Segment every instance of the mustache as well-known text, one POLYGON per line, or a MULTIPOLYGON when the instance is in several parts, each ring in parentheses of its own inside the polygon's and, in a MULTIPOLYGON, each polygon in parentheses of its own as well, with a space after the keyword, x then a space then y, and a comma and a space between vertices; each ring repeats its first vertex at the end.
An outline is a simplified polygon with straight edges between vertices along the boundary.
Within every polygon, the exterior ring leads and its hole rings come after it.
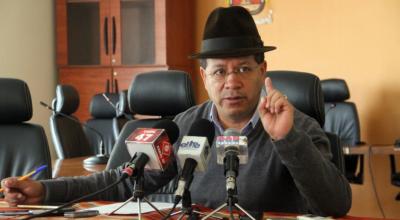
POLYGON ((230 91, 228 92, 222 92, 221 97, 224 98, 240 97, 241 98, 246 97, 246 95, 241 92, 237 91, 234 92, 230 91))

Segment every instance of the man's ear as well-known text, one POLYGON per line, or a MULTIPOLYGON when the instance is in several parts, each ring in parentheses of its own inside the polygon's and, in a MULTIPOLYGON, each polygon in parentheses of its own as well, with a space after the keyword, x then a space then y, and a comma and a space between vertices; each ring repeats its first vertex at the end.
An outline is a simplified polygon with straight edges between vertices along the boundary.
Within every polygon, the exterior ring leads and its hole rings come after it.
POLYGON ((260 71, 261 69, 262 74, 264 74, 264 77, 267 71, 267 63, 265 60, 261 65, 260 71))
POLYGON ((205 74, 206 76, 205 70, 201 67, 199 68, 200 74, 204 85, 204 87, 206 83, 205 79, 206 81, 205 76, 206 78, 205 74))

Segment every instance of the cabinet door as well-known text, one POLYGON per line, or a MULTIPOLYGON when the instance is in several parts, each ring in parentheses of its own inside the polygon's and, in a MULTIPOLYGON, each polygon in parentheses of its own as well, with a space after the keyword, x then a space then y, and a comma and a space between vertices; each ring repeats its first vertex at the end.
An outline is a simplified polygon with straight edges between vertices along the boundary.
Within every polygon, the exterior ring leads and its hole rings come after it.
MULTIPOLYGON (((111 8, 110 6, 112 28, 111 45, 112 56, 111 60, 113 65, 120 65, 129 66, 141 64, 153 64, 160 63, 156 61, 156 36, 156 7, 165 0, 111 0, 111 8)), ((161 17, 162 20, 165 24, 165 18, 161 15, 157 15, 161 17)), ((163 7, 157 10, 164 11, 163 7)), ((165 38, 160 40, 164 42, 165 38)), ((164 62, 160 64, 166 64, 164 62)))
POLYGON ((57 64, 62 65, 109 65, 111 62, 110 40, 111 34, 111 22, 109 6, 110 4, 110 0, 57 0, 57 64))
POLYGON ((59 84, 68 84, 74 86, 77 90, 79 94, 80 100, 80 104, 78 109, 75 115, 81 120, 86 120, 90 118, 89 105, 91 100, 94 95, 100 93, 105 93, 107 80, 111 80, 111 68, 59 68, 59 84))
POLYGON ((114 68, 113 71, 113 79, 118 81, 119 92, 120 91, 129 89, 130 86, 137 74, 153 71, 160 70, 167 70, 167 66, 157 66, 153 65, 151 66, 132 67, 130 68, 114 68))

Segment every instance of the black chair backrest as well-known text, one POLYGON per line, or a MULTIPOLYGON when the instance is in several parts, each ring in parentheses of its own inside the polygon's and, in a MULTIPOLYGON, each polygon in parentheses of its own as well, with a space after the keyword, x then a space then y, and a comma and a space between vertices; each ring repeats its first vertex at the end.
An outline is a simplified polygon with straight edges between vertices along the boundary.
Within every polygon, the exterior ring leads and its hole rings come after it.
POLYGON ((327 79, 321 81, 321 85, 324 96, 325 106, 325 120, 324 129, 329 132, 337 134, 340 138, 343 145, 354 146, 360 143, 360 124, 357 109, 354 103, 345 101, 350 98, 350 95, 348 87, 345 81, 341 79, 327 79))
MULTIPOLYGON (((152 127, 163 118, 173 117, 191 107, 195 104, 190 76, 186 73, 181 71, 166 70, 168 71, 158 71, 140 74, 135 79, 132 83, 128 92, 129 107, 139 114, 146 115, 161 116, 160 119, 131 120, 126 123, 117 140, 107 165, 107 169, 116 168, 131 159, 126 147, 125 140, 134 130, 140 127, 152 127)), ((161 189, 156 193, 151 195, 153 201, 165 201, 172 202, 172 194, 174 193, 175 179, 161 189)))
MULTIPOLYGON (((325 119, 324 103, 320 80, 316 75, 309 73, 293 71, 268 71, 267 76, 270 77, 275 88, 276 88, 288 97, 288 99, 297 109, 313 118, 317 120, 322 127, 323 127, 325 119)), ((330 141, 332 156, 333 154, 332 161, 337 167, 340 170, 344 173, 343 154, 339 139, 337 138, 335 134, 329 133, 327 135, 330 141)))
POLYGON ((52 138, 58 158, 68 158, 92 155, 94 155, 94 153, 85 134, 79 119, 72 114, 79 108, 79 95, 77 91, 73 86, 67 85, 57 85, 56 90, 55 113, 50 118, 50 127, 52 138))
POLYGON ((99 147, 102 143, 105 151, 101 153, 110 154, 113 147, 115 143, 116 138, 119 134, 115 134, 116 130, 120 131, 124 125, 127 121, 123 116, 122 112, 118 108, 120 100, 120 94, 116 93, 103 93, 101 94, 96 94, 92 99, 90 105, 90 111, 92 118, 86 121, 86 125, 89 129, 84 127, 84 130, 89 140, 91 146, 96 154, 100 153, 99 147), (106 96, 110 101, 108 102, 104 96, 106 96))
POLYGON ((21 176, 37 168, 42 165, 47 165, 47 168, 32 179, 47 179, 51 178, 52 171, 50 154, 47 139, 43 128, 39 125, 28 123, 32 116, 32 104, 30 92, 27 84, 23 81, 18 79, 0 78, 0 179, 11 176, 21 176))

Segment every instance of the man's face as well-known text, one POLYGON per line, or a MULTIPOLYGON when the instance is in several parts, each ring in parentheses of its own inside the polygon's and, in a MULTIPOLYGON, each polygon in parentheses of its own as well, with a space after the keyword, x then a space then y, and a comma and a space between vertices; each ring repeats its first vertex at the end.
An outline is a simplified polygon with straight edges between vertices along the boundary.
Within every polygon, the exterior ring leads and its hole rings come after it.
POLYGON ((258 103, 261 89, 264 83, 266 68, 266 61, 258 65, 253 56, 245 56, 247 57, 229 58, 218 58, 207 59, 207 65, 206 69, 200 68, 200 72, 206 89, 210 98, 214 102, 221 120, 231 120, 239 122, 243 120, 249 120, 251 117, 258 103))

